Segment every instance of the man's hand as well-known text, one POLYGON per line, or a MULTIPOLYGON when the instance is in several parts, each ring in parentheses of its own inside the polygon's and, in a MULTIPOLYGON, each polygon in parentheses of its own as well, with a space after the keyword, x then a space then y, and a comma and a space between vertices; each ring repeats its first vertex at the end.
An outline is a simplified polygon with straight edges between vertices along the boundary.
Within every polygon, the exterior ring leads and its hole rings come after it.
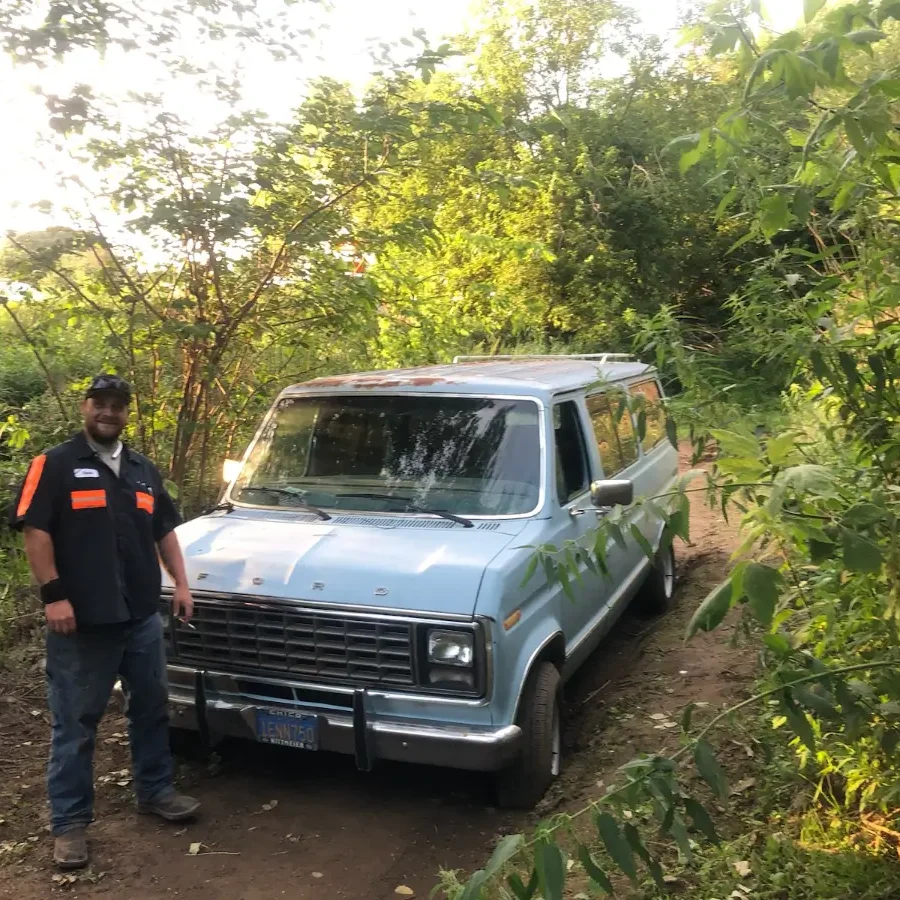
POLYGON ((189 622, 193 614, 193 608, 194 604, 192 596, 187 585, 175 586, 172 604, 172 612, 175 617, 180 619, 185 622, 189 622))
POLYGON ((44 608, 48 627, 51 631, 62 634, 70 634, 76 632, 76 622, 73 608, 71 604, 68 600, 62 600, 47 604, 44 608))

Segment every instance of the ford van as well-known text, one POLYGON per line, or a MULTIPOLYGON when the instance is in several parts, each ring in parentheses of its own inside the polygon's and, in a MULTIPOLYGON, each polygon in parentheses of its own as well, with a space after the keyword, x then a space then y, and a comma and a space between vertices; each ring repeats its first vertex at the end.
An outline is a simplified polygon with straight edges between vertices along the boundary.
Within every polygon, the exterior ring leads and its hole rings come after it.
POLYGON ((214 510, 178 528, 196 608, 188 625, 167 615, 171 582, 165 581, 162 609, 166 625, 172 731, 213 742, 227 735, 305 750, 347 753, 366 771, 382 759, 493 772, 503 806, 533 807, 560 770, 560 687, 591 654, 633 597, 660 612, 670 603, 675 583, 675 558, 658 522, 634 505, 631 517, 657 553, 653 561, 629 535, 624 546, 610 542, 605 575, 585 569, 570 585, 574 600, 540 568, 528 577, 535 546, 593 541, 598 521, 612 507, 665 492, 677 477, 678 455, 666 437, 660 383, 653 369, 624 355, 459 358, 451 365, 323 378, 288 387, 278 396, 240 462, 231 465, 223 498, 214 510), (641 428, 626 404, 628 396, 641 398, 641 428))

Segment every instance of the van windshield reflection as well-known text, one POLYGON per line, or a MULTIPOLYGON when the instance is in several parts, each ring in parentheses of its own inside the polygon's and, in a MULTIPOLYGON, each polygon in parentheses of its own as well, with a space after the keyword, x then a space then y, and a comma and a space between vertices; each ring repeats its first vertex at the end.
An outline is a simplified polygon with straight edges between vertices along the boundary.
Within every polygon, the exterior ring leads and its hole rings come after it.
POLYGON ((299 509, 311 507, 368 512, 398 512, 395 496, 411 501, 418 507, 458 516, 493 516, 530 514, 539 502, 541 472, 539 408, 535 401, 466 397, 375 395, 371 396, 287 397, 275 406, 230 492, 231 500, 249 505, 299 509))

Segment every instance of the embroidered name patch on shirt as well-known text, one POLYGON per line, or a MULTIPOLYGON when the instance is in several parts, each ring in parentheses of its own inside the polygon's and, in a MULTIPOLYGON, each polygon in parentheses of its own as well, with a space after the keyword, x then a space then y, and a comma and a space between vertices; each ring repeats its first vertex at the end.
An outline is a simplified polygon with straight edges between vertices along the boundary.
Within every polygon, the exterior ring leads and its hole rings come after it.
POLYGON ((99 477, 99 470, 92 468, 77 468, 74 472, 74 478, 88 478, 99 477))

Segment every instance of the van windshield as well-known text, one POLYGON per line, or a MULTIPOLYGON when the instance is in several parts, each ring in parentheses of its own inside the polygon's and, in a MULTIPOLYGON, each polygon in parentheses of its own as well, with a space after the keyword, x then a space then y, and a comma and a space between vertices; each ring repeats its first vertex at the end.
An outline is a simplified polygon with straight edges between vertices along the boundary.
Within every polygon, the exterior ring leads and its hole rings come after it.
POLYGON ((404 512, 404 502, 459 515, 511 515, 532 513, 538 505, 541 474, 539 406, 534 401, 440 396, 374 395, 283 398, 274 408, 229 494, 235 502, 261 506, 302 508, 303 504, 332 509, 377 512, 404 512))

